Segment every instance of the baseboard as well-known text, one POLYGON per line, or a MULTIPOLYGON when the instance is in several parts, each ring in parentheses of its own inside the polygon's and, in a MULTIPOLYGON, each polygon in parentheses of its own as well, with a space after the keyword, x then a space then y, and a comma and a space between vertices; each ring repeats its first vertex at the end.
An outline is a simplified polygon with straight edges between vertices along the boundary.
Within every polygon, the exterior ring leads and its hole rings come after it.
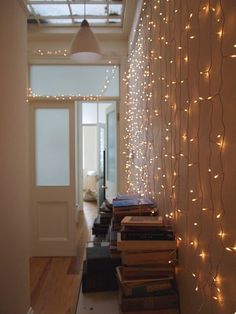
POLYGON ((28 314, 34 314, 33 308, 31 307, 30 307, 27 313, 28 314))

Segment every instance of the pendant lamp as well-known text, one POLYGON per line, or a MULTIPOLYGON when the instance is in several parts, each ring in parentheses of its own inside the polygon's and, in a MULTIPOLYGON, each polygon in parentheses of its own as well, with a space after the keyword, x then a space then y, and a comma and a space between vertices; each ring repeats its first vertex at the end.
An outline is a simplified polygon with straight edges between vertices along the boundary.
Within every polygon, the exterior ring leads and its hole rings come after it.
POLYGON ((84 2, 84 18, 81 24, 81 26, 79 30, 75 36, 72 42, 70 50, 70 58, 78 62, 94 62, 100 59, 101 58, 101 54, 99 45, 96 38, 91 30, 88 22, 86 19, 86 0, 84 2))

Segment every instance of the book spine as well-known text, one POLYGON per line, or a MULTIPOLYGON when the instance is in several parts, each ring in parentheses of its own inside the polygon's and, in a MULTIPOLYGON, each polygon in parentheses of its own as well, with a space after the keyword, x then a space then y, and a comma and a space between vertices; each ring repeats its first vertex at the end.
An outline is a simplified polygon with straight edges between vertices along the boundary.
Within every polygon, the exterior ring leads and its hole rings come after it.
POLYGON ((121 239, 124 240, 174 240, 174 236, 173 232, 162 232, 152 233, 132 232, 128 232, 122 231, 121 234, 121 239))

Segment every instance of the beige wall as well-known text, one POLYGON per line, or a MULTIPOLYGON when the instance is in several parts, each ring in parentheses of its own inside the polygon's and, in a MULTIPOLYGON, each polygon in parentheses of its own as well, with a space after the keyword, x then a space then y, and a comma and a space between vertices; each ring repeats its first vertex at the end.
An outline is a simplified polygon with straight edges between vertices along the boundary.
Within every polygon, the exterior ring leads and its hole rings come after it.
POLYGON ((152 197, 156 200, 161 213, 173 217, 179 244, 179 258, 178 277, 182 314, 218 314, 223 313, 232 314, 236 312, 235 284, 236 272, 235 211, 236 195, 235 191, 236 179, 236 126, 235 122, 236 112, 236 91, 235 87, 236 57, 236 3, 232 0, 213 0, 208 7, 208 1, 192 0, 182 0, 163 1, 145 1, 142 14, 135 48, 130 56, 127 81, 129 88, 127 118, 128 135, 127 181, 130 189, 152 197))
POLYGON ((0 61, 0 84, 1 88, 0 99, 0 199, 0 249, 1 253, 0 262, 0 314, 26 314, 30 308, 29 289, 29 261, 28 228, 29 209, 28 200, 28 114, 25 96, 26 92, 26 26, 25 17, 21 8, 16 0, 6 1, 1 4, 0 15, 0 38, 1 42, 0 61))

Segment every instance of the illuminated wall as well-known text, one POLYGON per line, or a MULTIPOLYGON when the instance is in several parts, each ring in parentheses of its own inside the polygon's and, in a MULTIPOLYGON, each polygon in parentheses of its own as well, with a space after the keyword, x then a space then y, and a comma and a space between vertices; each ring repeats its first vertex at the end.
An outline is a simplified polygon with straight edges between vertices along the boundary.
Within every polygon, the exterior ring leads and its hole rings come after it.
POLYGON ((17 0, 10 1, 2 1, 0 7, 0 38, 1 42, 0 61, 0 67, 1 71, 0 80, 1 91, 0 96, 0 250, 1 254, 0 261, 0 314, 29 314, 30 302, 29 254, 29 144, 29 129, 28 125, 29 117, 28 107, 26 103, 27 56, 27 27, 25 14, 17 0))
POLYGON ((236 215, 235 209, 236 199, 236 78, 236 2, 231 0, 149 0, 144 2, 135 41, 129 57, 129 65, 124 81, 128 89, 126 96, 126 132, 124 137, 127 150, 123 152, 126 158, 127 191, 135 191, 142 195, 148 195, 156 200, 161 213, 174 221, 179 247, 179 258, 178 277, 182 314, 212 313, 236 314, 236 308, 236 233, 235 229, 236 215))

